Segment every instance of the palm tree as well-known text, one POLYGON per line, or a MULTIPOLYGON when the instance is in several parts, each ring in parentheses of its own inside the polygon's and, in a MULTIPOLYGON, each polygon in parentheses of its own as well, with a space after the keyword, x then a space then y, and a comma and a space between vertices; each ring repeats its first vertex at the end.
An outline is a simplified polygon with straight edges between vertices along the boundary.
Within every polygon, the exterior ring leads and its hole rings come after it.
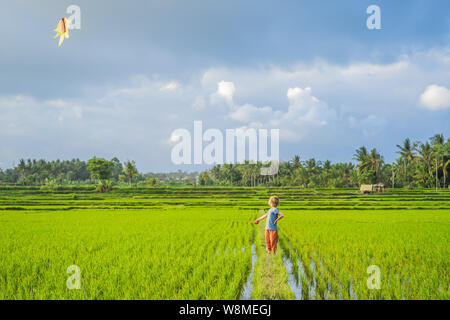
POLYGON ((420 144, 420 146, 418 150, 418 152, 422 161, 423 161, 426 166, 426 167, 430 172, 431 168, 432 155, 433 151, 431 146, 428 141, 424 144, 420 144))
POLYGON ((315 158, 311 158, 305 162, 306 168, 307 168, 308 176, 310 177, 314 176, 317 172, 318 167, 316 162, 315 158))
POLYGON ((417 142, 411 143, 410 139, 406 138, 403 143, 403 145, 397 145, 397 148, 400 150, 396 152, 400 154, 403 164, 403 168, 405 177, 408 183, 411 181, 408 179, 407 168, 408 166, 413 163, 417 155, 415 151, 417 147, 418 143, 417 142))
POLYGON ((300 157, 297 155, 295 155, 293 161, 292 159, 293 164, 293 168, 296 169, 300 167, 300 157))
POLYGON ((232 185, 232 180, 233 164, 231 163, 226 163, 222 166, 221 171, 221 172, 223 176, 224 180, 228 180, 229 185, 232 185))
POLYGON ((132 186, 132 179, 133 177, 138 175, 138 171, 135 164, 135 161, 128 161, 124 163, 126 164, 125 165, 123 169, 124 174, 128 177, 129 181, 130 187, 132 186))
POLYGON ((17 168, 19 170, 23 184, 24 185, 25 185, 25 181, 26 171, 27 168, 26 163, 24 159, 20 159, 17 168))
MULTIPOLYGON (((433 154, 435 157, 435 170, 436 186, 436 190, 438 190, 439 186, 438 170, 440 165, 439 160, 441 156, 444 152, 444 136, 441 134, 437 134, 431 138, 430 139, 432 144, 433 154)), ((442 163, 442 167, 444 166, 442 163)))
POLYGON ((256 164, 251 164, 251 174, 253 182, 252 183, 253 186, 256 186, 258 178, 260 175, 260 171, 261 165, 258 161, 256 164))
POLYGON ((448 139, 446 144, 443 147, 444 151, 443 149, 444 156, 447 156, 447 158, 444 158, 443 156, 443 166, 444 184, 444 188, 446 188, 446 179, 447 173, 450 163, 450 159, 448 159, 448 156, 450 156, 450 139, 448 139))
POLYGON ((324 163, 323 167, 327 173, 328 173, 328 172, 331 168, 331 161, 327 160, 324 162, 324 163))
POLYGON ((356 151, 353 157, 353 159, 359 162, 357 166, 359 171, 362 172, 364 172, 368 170, 370 166, 370 161, 368 152, 365 146, 363 146, 356 150, 356 151))
POLYGON ((220 164, 217 164, 209 171, 209 175, 213 182, 219 184, 220 182, 220 176, 221 166, 220 164))
POLYGON ((445 164, 443 168, 444 176, 444 188, 446 188, 446 173, 450 165, 450 160, 448 160, 445 164))
POLYGON ((372 171, 375 173, 375 179, 379 182, 382 166, 384 162, 383 158, 374 147, 369 153, 364 145, 355 151, 353 159, 358 161, 357 167, 359 176, 367 172, 372 171))
POLYGON ((397 144, 397 148, 400 150, 396 152, 401 155, 401 157, 410 162, 414 160, 416 156, 416 152, 415 151, 417 147, 418 142, 411 143, 410 139, 406 138, 403 143, 403 146, 397 144))
POLYGON ((242 164, 238 166, 238 171, 240 171, 242 179, 241 180, 241 181, 244 186, 248 186, 250 182, 250 187, 252 183, 252 170, 250 162, 247 160, 242 164))
POLYGON ((375 175, 376 177, 378 183, 379 181, 379 177, 382 165, 384 161, 382 156, 377 152, 376 148, 375 148, 373 149, 372 149, 369 157, 370 169, 375 171, 375 175))
POLYGON ((284 176, 288 176, 292 174, 293 168, 293 164, 292 164, 288 161, 284 162, 280 162, 279 173, 280 175, 284 176))
POLYGON ((395 186, 395 175, 397 171, 398 173, 398 166, 394 163, 391 164, 392 178, 392 187, 394 190, 395 186))

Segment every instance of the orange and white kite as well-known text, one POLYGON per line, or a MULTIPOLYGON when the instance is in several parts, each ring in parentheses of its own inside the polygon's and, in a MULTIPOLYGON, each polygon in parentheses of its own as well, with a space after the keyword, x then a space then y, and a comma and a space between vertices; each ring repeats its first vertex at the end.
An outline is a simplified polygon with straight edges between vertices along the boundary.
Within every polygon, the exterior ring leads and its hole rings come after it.
POLYGON ((56 28, 56 29, 53 30, 57 33, 54 38, 58 37, 59 36, 60 37, 58 45, 58 47, 60 47, 64 40, 64 38, 69 38, 69 26, 70 20, 69 20, 65 17, 63 18, 61 18, 56 28))

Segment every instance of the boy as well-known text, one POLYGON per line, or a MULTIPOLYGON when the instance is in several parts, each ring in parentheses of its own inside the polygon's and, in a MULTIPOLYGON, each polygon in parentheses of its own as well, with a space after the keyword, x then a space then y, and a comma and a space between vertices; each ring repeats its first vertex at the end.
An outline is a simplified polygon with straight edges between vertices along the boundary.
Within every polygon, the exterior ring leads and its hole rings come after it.
POLYGON ((277 209, 279 202, 279 198, 275 196, 270 197, 268 204, 271 208, 268 212, 253 222, 257 224, 263 219, 267 218, 266 223, 265 233, 266 251, 270 254, 272 249, 275 255, 277 249, 278 235, 277 222, 285 216, 277 209))

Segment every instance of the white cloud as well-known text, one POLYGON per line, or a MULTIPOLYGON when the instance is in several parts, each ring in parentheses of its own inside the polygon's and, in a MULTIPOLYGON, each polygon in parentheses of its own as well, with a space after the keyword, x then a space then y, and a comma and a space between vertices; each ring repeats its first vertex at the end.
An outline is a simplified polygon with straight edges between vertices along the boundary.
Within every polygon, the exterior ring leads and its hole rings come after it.
POLYGON ((328 121, 336 119, 336 112, 332 109, 324 102, 312 95, 312 89, 309 87, 303 88, 296 87, 288 89, 287 96, 290 103, 289 108, 287 113, 283 115, 283 120, 298 125, 303 125, 307 123, 321 126, 326 125, 328 121))
POLYGON ((173 82, 170 82, 161 86, 160 89, 162 91, 172 91, 177 89, 181 85, 177 82, 175 81, 171 81, 173 82))
POLYGON ((446 109, 450 108, 450 90, 443 86, 435 85, 431 85, 426 88, 424 93, 420 97, 420 101, 421 105, 428 109, 433 110, 439 110, 446 109))
POLYGON ((329 121, 337 120, 337 116, 335 110, 329 108, 327 104, 311 94, 313 90, 309 87, 303 88, 296 87, 292 88, 288 88, 286 95, 289 104, 287 111, 279 110, 275 110, 269 106, 257 107, 249 103, 247 103, 241 106, 237 105, 232 105, 232 109, 227 116, 233 120, 245 123, 250 127, 254 127, 256 123, 268 128, 273 128, 280 129, 280 139, 291 141, 298 141, 309 134, 317 128, 328 124, 329 121))
MULTIPOLYGON (((233 99, 235 92, 235 86, 234 82, 221 80, 221 81, 216 83, 216 89, 213 93, 209 93, 209 102, 211 106, 215 106, 217 110, 221 110, 223 111, 229 109, 234 103, 233 99)), ((201 83, 202 85, 200 90, 207 92, 212 89, 210 79, 215 72, 208 71, 203 74, 201 83)), ((200 109, 197 104, 198 103, 194 102, 194 109, 200 109)))
POLYGON ((287 88, 303 88, 312 87, 317 97, 332 104, 335 109, 342 111, 343 105, 348 115, 355 113, 362 117, 371 114, 382 116, 388 114, 392 117, 401 116, 417 103, 417 97, 423 93, 423 88, 430 83, 438 83, 450 89, 448 74, 450 68, 449 48, 437 48, 429 51, 413 51, 408 55, 401 55, 397 61, 389 63, 361 62, 355 62, 344 65, 334 64, 327 61, 318 59, 308 63, 301 63, 285 67, 271 65, 255 68, 211 68, 205 71, 201 79, 202 87, 213 91, 221 79, 227 79, 233 83, 238 90, 233 94, 233 100, 238 104, 268 105, 274 108, 282 103, 285 98, 287 88))
POLYGON ((67 106, 67 101, 66 101, 62 99, 57 99, 55 100, 49 100, 48 103, 51 107, 52 106, 58 108, 63 108, 67 106))
POLYGON ((217 84, 217 94, 225 99, 230 102, 234 99, 233 98, 235 91, 235 86, 233 82, 230 82, 222 81, 217 84))
POLYGON ((397 73, 406 71, 410 67, 410 63, 407 57, 403 57, 404 60, 390 64, 380 65, 381 64, 365 63, 353 64, 346 67, 342 67, 337 69, 339 73, 343 76, 347 78, 368 77, 378 76, 379 77, 389 77, 397 73))
POLYGON ((109 159, 115 156, 122 160, 131 158, 136 161, 140 169, 149 170, 163 170, 170 165, 170 145, 161 140, 170 141, 170 133, 173 129, 184 126, 193 120, 192 111, 186 104, 194 96, 191 91, 185 90, 180 93, 168 95, 160 89, 162 83, 143 77, 130 79, 130 86, 122 87, 110 86, 95 88, 76 99, 58 98, 45 100, 25 95, 0 95, 0 153, 7 164, 22 157, 54 159, 59 158, 67 159, 73 157, 88 159, 93 156, 104 157, 109 159))
POLYGON ((237 107, 229 115, 231 119, 241 122, 253 122, 264 119, 268 121, 273 114, 273 111, 271 107, 263 107, 259 108, 254 106, 250 104, 245 104, 245 105, 237 107))
POLYGON ((76 99, 54 96, 48 100, 22 95, 0 95, 0 160, 8 164, 21 157, 69 158, 73 156, 85 159, 92 156, 132 158, 145 170, 173 169, 170 160, 171 132, 177 128, 192 129, 193 120, 203 120, 205 127, 222 129, 241 127, 280 129, 280 141, 295 142, 301 153, 310 144, 311 154, 319 154, 328 145, 348 154, 357 146, 385 139, 399 142, 406 136, 429 135, 428 130, 442 130, 440 113, 426 126, 418 126, 424 114, 430 114, 425 108, 435 110, 449 108, 449 67, 448 52, 435 50, 431 53, 412 54, 390 64, 354 63, 345 66, 319 61, 287 67, 267 66, 260 68, 212 68, 198 72, 197 76, 181 84, 178 79, 171 78, 167 81, 138 75, 130 79, 126 87, 109 84, 95 88, 86 88, 76 99), (422 106, 411 112, 411 106, 417 105, 419 95, 422 106))

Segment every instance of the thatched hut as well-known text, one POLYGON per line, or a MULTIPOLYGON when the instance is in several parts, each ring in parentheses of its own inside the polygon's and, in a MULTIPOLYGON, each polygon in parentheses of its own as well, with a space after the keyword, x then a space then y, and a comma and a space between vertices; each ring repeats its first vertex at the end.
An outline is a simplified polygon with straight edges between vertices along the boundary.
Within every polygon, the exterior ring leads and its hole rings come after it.
POLYGON ((371 185, 366 184, 362 184, 360 187, 360 190, 362 194, 369 194, 374 192, 373 189, 373 185, 369 184, 371 185))
POLYGON ((375 191, 373 192, 378 192, 380 193, 385 192, 385 185, 383 183, 379 183, 374 185, 373 186, 375 191))
POLYGON ((376 184, 364 184, 360 186, 360 190, 362 194, 366 194, 377 193, 385 192, 385 188, 384 184, 380 183, 376 184))

